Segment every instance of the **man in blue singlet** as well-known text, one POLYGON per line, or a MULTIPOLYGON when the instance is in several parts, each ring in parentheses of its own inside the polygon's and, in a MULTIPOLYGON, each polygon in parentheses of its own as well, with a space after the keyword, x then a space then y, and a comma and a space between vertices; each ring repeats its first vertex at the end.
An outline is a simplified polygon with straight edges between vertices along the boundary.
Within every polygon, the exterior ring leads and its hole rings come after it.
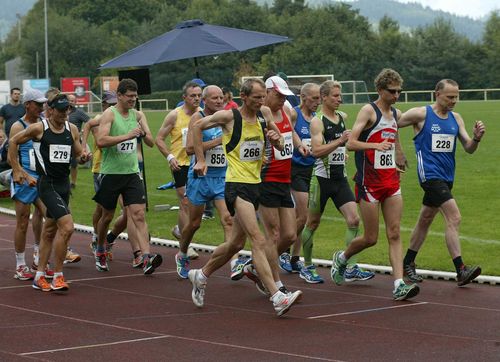
POLYGON ((412 125, 415 133, 414 141, 417 159, 417 168, 420 185, 424 191, 423 203, 419 218, 411 236, 409 248, 404 259, 404 270, 407 277, 413 282, 422 282, 422 277, 416 273, 414 260, 426 237, 429 229, 438 211, 443 214, 446 225, 445 240, 456 270, 458 285, 462 286, 467 284, 480 275, 482 269, 478 266, 466 266, 462 261, 459 237, 459 226, 461 219, 459 208, 451 193, 454 181, 456 140, 458 139, 467 153, 475 152, 485 132, 485 127, 482 121, 476 121, 473 127, 473 138, 471 139, 465 128, 464 121, 459 113, 453 112, 459 96, 459 86, 453 79, 443 79, 436 84, 435 91, 435 103, 429 106, 413 108, 404 113, 398 122, 398 128, 412 125))

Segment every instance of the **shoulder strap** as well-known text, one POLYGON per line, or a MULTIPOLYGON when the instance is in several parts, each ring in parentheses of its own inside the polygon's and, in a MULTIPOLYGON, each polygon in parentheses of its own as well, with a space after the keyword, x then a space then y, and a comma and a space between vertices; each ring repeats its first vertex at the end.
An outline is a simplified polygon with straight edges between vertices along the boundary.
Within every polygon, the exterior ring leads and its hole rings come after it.
POLYGON ((199 113, 202 117, 205 117, 205 114, 203 110, 200 110, 199 113))
POLYGON ((227 154, 234 150, 235 148, 238 144, 241 138, 242 128, 242 119, 241 114, 238 109, 232 109, 234 122, 233 120, 233 128, 231 137, 230 141, 226 144, 226 154, 227 154))
POLYGON ((391 110, 393 114, 394 119, 397 123, 397 110, 393 107, 391 107, 391 110))

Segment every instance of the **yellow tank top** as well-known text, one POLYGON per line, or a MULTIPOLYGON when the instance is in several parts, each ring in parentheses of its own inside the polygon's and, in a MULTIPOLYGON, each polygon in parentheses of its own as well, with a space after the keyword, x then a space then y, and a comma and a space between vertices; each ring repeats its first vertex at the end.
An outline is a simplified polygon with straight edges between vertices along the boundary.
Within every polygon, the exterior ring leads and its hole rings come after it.
POLYGON ((258 121, 254 123, 242 119, 241 124, 241 136, 235 147, 227 153, 227 146, 231 139, 233 133, 237 129, 236 120, 235 118, 235 124, 230 134, 223 134, 222 140, 228 164, 226 174, 226 182, 236 182, 252 184, 257 184, 261 182, 260 176, 264 152, 264 135, 261 124, 258 121))
MULTIPOLYGON (((102 152, 96 145, 95 137, 94 139, 92 151, 92 173, 100 173, 101 164, 102 160, 102 152)), ((102 115, 102 114, 98 114, 95 118, 103 116, 102 115)))
POLYGON ((186 144, 187 135, 188 127, 191 116, 187 115, 184 110, 182 106, 177 108, 176 109, 177 113, 177 117, 175 125, 172 130, 170 134, 171 138, 171 150, 177 161, 180 166, 189 166, 190 162, 190 159, 185 150, 186 144))

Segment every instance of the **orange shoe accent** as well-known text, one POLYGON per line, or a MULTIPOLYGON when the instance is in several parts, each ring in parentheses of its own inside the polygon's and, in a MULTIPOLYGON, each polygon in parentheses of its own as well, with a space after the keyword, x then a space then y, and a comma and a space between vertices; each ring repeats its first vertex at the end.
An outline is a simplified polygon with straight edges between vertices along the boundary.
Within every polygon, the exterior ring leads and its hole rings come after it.
POLYGON ((52 290, 51 285, 46 279, 43 275, 39 278, 34 280, 32 287, 35 289, 40 290, 44 292, 48 292, 52 290))
POLYGON ((55 291, 67 291, 69 288, 68 284, 65 281, 63 276, 59 275, 53 279, 51 286, 51 289, 55 291))

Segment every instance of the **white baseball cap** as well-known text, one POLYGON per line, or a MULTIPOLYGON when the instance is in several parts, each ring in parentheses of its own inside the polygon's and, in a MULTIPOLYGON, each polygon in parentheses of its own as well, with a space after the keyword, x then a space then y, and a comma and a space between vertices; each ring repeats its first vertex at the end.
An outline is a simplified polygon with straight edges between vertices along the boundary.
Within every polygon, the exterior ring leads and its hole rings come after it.
POLYGON ((294 95, 294 94, 289 88, 285 80, 284 80, 278 76, 273 76, 269 78, 268 78, 265 83, 266 89, 273 89, 279 93, 283 95, 294 95))
POLYGON ((30 102, 28 101, 33 101, 39 103, 43 103, 47 102, 47 97, 46 99, 44 95, 40 90, 32 88, 31 88, 27 90, 26 90, 23 95, 23 103, 30 102))

